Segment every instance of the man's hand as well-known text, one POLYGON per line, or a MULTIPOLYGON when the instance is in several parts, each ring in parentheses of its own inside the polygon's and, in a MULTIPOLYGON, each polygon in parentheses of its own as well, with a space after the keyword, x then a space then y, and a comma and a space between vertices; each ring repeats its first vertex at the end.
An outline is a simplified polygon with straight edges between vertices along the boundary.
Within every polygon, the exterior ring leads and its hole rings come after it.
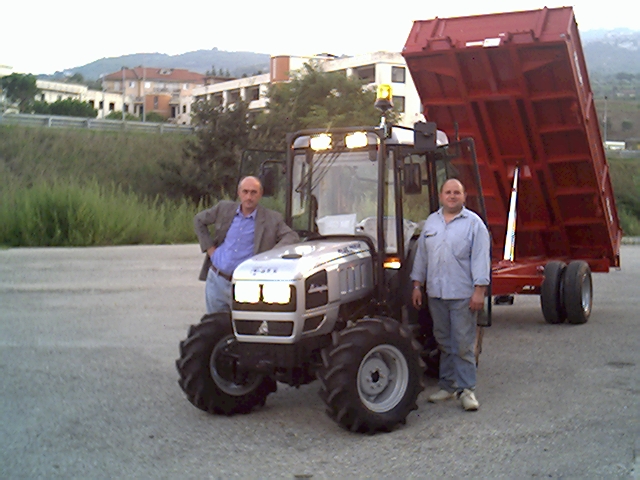
POLYGON ((414 284, 414 286, 412 290, 412 302, 414 307, 419 310, 421 308, 422 304, 422 289, 421 289, 419 284, 417 285, 414 284))
POLYGON ((470 309, 475 312, 480 311, 484 308, 484 303, 487 286, 475 286, 473 295, 470 300, 470 309))
POLYGON ((207 255, 211 258, 216 248, 216 247, 213 246, 207 249, 207 255))

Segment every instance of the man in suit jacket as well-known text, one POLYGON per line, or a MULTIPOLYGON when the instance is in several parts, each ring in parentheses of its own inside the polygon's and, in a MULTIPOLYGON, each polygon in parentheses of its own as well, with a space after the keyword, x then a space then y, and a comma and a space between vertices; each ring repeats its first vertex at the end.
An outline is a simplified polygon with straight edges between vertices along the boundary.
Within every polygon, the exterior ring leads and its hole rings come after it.
POLYGON ((291 244, 300 241, 297 233, 287 226, 280 213, 263 207, 259 203, 263 193, 262 184, 258 178, 250 176, 242 179, 238 186, 238 195, 241 202, 221 201, 212 208, 199 212, 194 218, 194 227, 199 240, 201 250, 207 253, 199 278, 207 282, 205 288, 207 313, 228 312, 231 307, 231 281, 233 272, 238 265, 252 256, 278 246, 291 244), (215 231, 212 239, 208 225, 214 225, 215 231))

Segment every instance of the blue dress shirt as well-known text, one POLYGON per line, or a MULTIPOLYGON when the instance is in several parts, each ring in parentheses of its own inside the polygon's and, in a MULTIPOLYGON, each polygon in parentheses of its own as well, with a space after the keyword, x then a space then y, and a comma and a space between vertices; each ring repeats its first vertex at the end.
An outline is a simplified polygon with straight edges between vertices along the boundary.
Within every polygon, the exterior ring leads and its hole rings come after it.
POLYGON ((446 224, 441 208, 427 218, 419 239, 411 279, 425 284, 428 297, 446 299, 465 299, 473 296, 474 286, 489 286, 491 265, 490 252, 490 239, 487 228, 477 214, 463 207, 460 213, 446 224))
POLYGON ((256 214, 256 209, 246 217, 242 213, 239 206, 223 243, 215 249, 211 259, 213 264, 217 269, 226 274, 231 275, 237 266, 245 260, 254 255, 255 220, 256 214))

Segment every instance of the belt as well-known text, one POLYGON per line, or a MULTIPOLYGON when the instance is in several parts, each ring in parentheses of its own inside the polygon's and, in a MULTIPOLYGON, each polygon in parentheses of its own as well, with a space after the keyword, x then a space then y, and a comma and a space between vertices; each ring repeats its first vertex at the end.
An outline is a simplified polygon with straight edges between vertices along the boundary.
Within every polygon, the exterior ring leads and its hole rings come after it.
POLYGON ((213 272, 229 282, 233 281, 232 280, 232 276, 224 273, 218 269, 212 264, 211 267, 210 267, 213 272))

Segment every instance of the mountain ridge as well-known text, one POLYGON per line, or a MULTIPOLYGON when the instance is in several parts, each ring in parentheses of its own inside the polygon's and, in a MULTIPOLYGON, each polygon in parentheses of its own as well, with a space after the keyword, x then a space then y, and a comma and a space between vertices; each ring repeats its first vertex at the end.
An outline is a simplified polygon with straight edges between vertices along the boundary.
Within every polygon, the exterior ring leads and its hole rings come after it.
MULTIPOLYGON (((216 73, 221 72, 232 77, 250 76, 269 71, 270 54, 242 51, 225 51, 215 48, 209 49, 201 49, 174 55, 170 55, 158 52, 129 54, 117 57, 102 58, 84 65, 55 72, 53 75, 39 75, 40 78, 61 78, 75 74, 81 74, 87 81, 98 80, 104 75, 118 71, 123 67, 132 68, 140 66, 162 68, 182 68, 204 74, 214 69, 216 73)), ((580 33, 584 53, 590 72, 607 75, 623 72, 640 75, 640 32, 627 29, 615 29, 613 30, 593 30, 580 33)))

